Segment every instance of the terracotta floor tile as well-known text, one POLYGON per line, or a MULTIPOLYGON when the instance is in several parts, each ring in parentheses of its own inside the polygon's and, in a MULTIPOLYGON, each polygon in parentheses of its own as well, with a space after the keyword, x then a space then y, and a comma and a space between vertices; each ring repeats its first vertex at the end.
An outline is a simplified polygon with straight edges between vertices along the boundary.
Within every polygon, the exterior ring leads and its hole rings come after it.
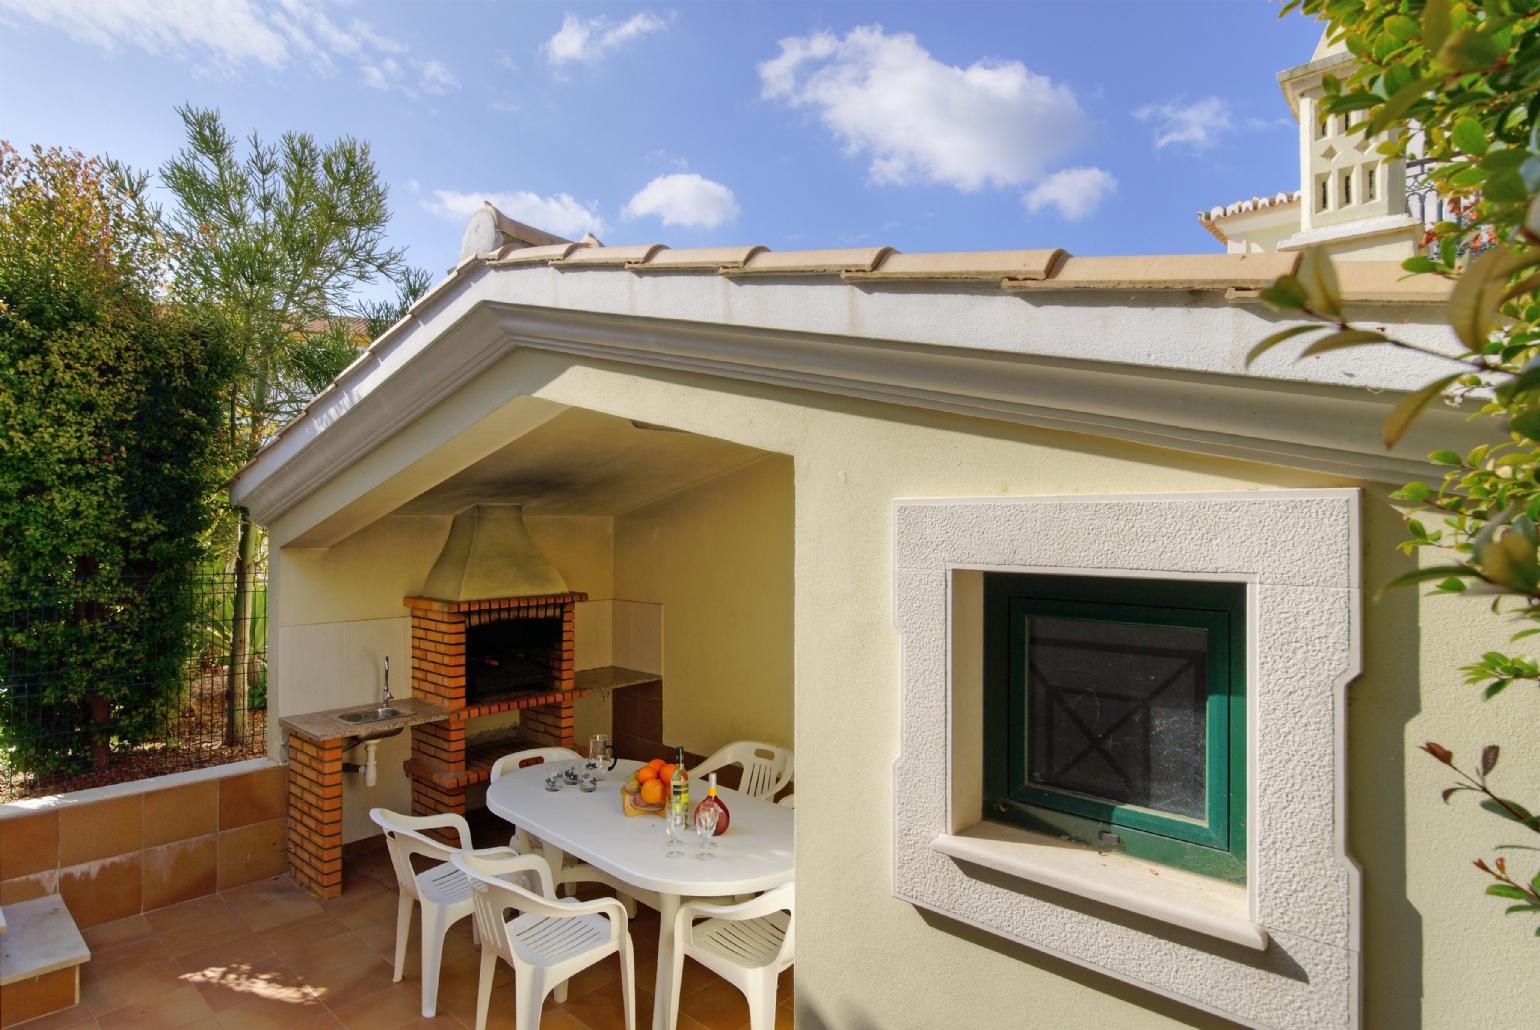
POLYGON ((343 967, 369 959, 381 959, 380 954, 355 934, 347 932, 288 949, 284 962, 307 975, 322 976, 343 967))
MULTIPOLYGON (((396 935, 395 919, 393 915, 389 920, 374 920, 353 927, 352 932, 365 941, 368 947, 387 957, 393 957, 396 935)), ((411 940, 417 938, 416 920, 414 916, 411 940)))
POLYGON ((187 974, 199 974, 206 978, 215 978, 227 971, 246 969, 265 964, 273 964, 278 961, 273 952, 265 943, 256 937, 248 935, 176 956, 175 961, 187 974))
POLYGON ((212 967, 201 973, 190 974, 185 978, 196 987, 215 1013, 221 1015, 233 1009, 248 1009, 278 1006, 291 1010, 313 1007, 317 1004, 304 978, 291 968, 274 962, 248 966, 233 962, 225 968, 212 967))
MULTIPOLYGON (((624 1028, 624 1013, 623 996, 618 978, 616 980, 576 997, 570 992, 567 1002, 556 1004, 551 996, 546 999, 544 1011, 549 1013, 554 1009, 566 1012, 591 1028, 610 1027, 624 1028)), ((637 1020, 639 1025, 644 1022, 644 1015, 641 1010, 643 993, 637 992, 637 1020)), ((646 1003, 650 1009, 652 995, 646 993, 646 1003)))
MULTIPOLYGON (((715 982, 724 982, 712 972, 692 959, 685 959, 681 993, 681 999, 715 982)), ((657 967, 654 961, 643 963, 638 958, 637 981, 639 988, 652 991, 656 985, 657 967)))
POLYGON ((90 961, 80 968, 81 984, 109 979, 146 965, 171 959, 171 955, 157 937, 151 936, 114 947, 97 949, 93 947, 90 961))
POLYGON ((231 909, 218 894, 204 897, 144 913, 144 918, 157 933, 163 933, 183 926, 196 924, 211 918, 223 918, 231 914, 231 909))
POLYGON ((98 1017, 99 1026, 104 1030, 118 1030, 122 1028, 172 1028, 185 1026, 213 1016, 213 1012, 195 987, 187 985, 98 1017))
POLYGON ((574 1000, 594 990, 614 984, 617 991, 620 977, 620 965, 618 956, 612 955, 605 960, 588 967, 572 977, 568 984, 569 991, 568 998, 574 1000))
POLYGON ((281 958, 287 959, 298 953, 351 933, 348 928, 328 912, 323 910, 302 919, 259 932, 256 936, 281 958))
POLYGON ((345 896, 325 906, 326 910, 348 926, 353 927, 389 920, 393 927, 397 909, 397 897, 395 892, 382 892, 345 896))
POLYGON ((710 1030, 737 1030, 749 1022, 749 1013, 746 998, 737 988, 723 980, 714 978, 714 982, 681 999, 681 1012, 702 1023, 710 1030))
POLYGON ((283 998, 250 994, 238 996, 225 1008, 218 1010, 217 1015, 220 1025, 228 1030, 311 1030, 315 1028, 336 1027, 340 1025, 330 1011, 306 993, 301 992, 302 996, 283 998))
POLYGON ((93 1015, 99 1018, 104 1014, 147 1001, 184 986, 181 969, 170 959, 163 959, 108 979, 82 984, 81 991, 82 999, 93 1015))
MULTIPOLYGON (((352 1002, 392 987, 391 965, 376 955, 370 955, 328 970, 303 967, 300 973, 313 995, 335 1013, 352 1002)), ((416 991, 415 985, 402 984, 405 989, 416 991)))
POLYGON ((87 928, 81 931, 86 943, 93 953, 136 941, 152 935, 154 931, 146 918, 141 914, 87 928))
POLYGON ((420 1012, 420 996, 414 988, 404 984, 388 985, 388 989, 354 1001, 339 1005, 327 1005, 339 1021, 346 1027, 362 1030, 398 1030, 414 1026, 458 1027, 458 1021, 452 1015, 442 1014, 432 1021, 425 1021, 420 1012))
MULTIPOLYGON (((571 1013, 560 1009, 553 1009, 548 1003, 543 1011, 539 1026, 543 1030, 596 1030, 591 1025, 581 1020, 571 1013)), ((624 1026, 623 1022, 615 1025, 620 1027, 624 1026)))
MULTIPOLYGON (((197 918, 179 919, 170 927, 158 930, 158 937, 174 957, 220 945, 232 943, 251 936, 250 930, 237 914, 221 902, 215 906, 207 906, 197 918)), ((211 899, 199 899, 185 904, 196 905, 211 899)), ((149 913, 146 917, 152 917, 157 913, 149 913)), ((159 910, 168 913, 171 909, 159 910)))
POLYGON ((221 893, 224 898, 253 932, 260 932, 293 923, 325 912, 319 902, 284 878, 273 880, 262 881, 221 893))

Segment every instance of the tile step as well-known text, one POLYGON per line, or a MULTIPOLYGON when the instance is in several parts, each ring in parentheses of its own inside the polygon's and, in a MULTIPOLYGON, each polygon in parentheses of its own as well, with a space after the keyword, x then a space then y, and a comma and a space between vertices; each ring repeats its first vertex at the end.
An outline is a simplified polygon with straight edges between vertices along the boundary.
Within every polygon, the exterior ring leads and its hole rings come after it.
POLYGON ((91 954, 64 902, 57 894, 5 906, 6 932, 0 938, 0 987, 52 972, 78 966, 90 960, 91 954))

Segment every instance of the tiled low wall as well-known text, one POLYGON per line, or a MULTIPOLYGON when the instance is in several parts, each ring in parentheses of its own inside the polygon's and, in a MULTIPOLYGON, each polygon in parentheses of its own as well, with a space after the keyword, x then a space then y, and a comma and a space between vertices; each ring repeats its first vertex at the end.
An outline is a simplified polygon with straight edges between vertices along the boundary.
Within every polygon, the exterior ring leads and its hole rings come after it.
POLYGON ((86 927, 176 903, 282 873, 285 867, 286 768, 265 760, 77 793, 28 803, 0 806, 0 906, 52 893, 60 893, 78 926, 86 927))

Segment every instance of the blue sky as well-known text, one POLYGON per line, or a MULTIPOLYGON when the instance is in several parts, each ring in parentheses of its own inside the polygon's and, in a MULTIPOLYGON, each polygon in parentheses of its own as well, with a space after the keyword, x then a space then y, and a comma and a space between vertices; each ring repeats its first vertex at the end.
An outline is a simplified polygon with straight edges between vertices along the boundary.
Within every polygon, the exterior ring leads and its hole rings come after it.
POLYGON ((1279 21, 1274 0, 1070 0, 1006 3, 739 2, 640 4, 299 0, 0 0, 0 136, 18 144, 60 144, 154 168, 180 145, 179 102, 218 107, 236 132, 302 130, 324 139, 347 133, 369 140, 392 190, 392 238, 436 274, 453 264, 468 208, 487 196, 517 218, 568 236, 593 227, 607 244, 664 241, 675 247, 758 242, 776 249, 887 244, 907 251, 1061 246, 1076 254, 1210 252, 1219 246, 1196 222, 1195 211, 1245 196, 1297 188, 1295 129, 1274 77, 1278 70, 1308 60, 1320 30, 1298 15, 1279 21))

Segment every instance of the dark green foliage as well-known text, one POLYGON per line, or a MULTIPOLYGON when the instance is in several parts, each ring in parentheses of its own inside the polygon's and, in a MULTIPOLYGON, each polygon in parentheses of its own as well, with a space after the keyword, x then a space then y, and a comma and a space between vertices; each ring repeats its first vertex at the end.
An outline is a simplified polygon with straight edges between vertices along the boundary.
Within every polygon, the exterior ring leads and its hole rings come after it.
POLYGON ((143 195, 144 181, 80 154, 34 149, 28 157, 0 143, 0 635, 0 761, 38 772, 73 767, 87 758, 73 749, 52 753, 39 736, 67 725, 113 724, 116 740, 130 744, 154 734, 180 687, 180 662, 188 646, 192 576, 214 508, 211 492, 224 467, 223 407, 234 364, 217 321, 166 300, 169 259, 143 195), (39 609, 57 613, 53 619, 23 619, 39 609))

